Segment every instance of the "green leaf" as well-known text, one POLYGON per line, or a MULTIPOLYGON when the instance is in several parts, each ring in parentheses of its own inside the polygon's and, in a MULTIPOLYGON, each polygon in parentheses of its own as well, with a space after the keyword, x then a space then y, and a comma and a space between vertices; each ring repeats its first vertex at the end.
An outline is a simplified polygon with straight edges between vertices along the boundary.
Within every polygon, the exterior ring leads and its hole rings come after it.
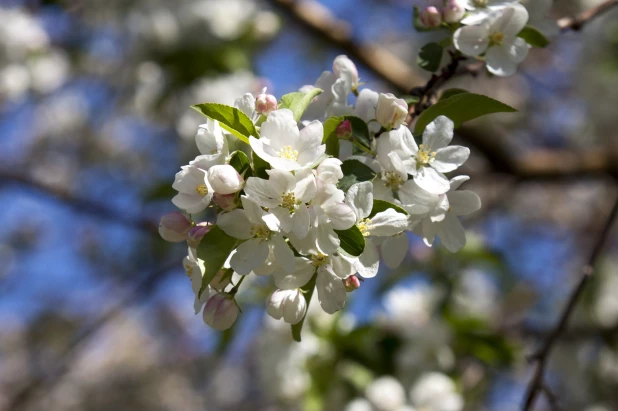
POLYGON ((205 103, 191 106, 193 109, 214 120, 218 120, 222 127, 223 128, 247 144, 249 144, 249 136, 253 136, 259 139, 259 135, 252 121, 241 111, 233 107, 221 104, 213 103, 205 103))
MULTIPOLYGON (((317 270, 310 280, 305 286, 301 287, 302 294, 306 301, 307 313, 312 296, 314 292, 317 278, 317 270)), ((305 315, 298 323, 291 326, 293 339, 298 342, 302 341, 301 340, 301 333, 304 323, 306 316, 306 312, 305 315)))
POLYGON ((448 89, 443 92, 440 98, 440 100, 444 100, 458 94, 467 93, 468 93, 468 91, 464 89, 454 88, 450 88, 452 89, 448 89))
POLYGON ((530 45, 534 47, 540 48, 544 48, 551 43, 544 35, 544 34, 537 29, 527 24, 517 36, 523 39, 530 45))
POLYGON ((369 218, 373 218, 375 215, 388 209, 393 209, 396 211, 405 215, 408 215, 408 212, 401 207, 395 204, 382 200, 374 199, 371 213, 369 218))
POLYGON ((241 175, 246 177, 245 174, 249 169, 250 172, 251 165, 249 161, 248 157, 244 152, 240 151, 236 151, 232 153, 228 164, 235 168, 237 172, 241 175))
POLYGON ((420 49, 417 59, 417 63, 421 68, 430 72, 434 72, 438 70, 442 59, 443 51, 443 47, 436 43, 428 43, 420 49))
POLYGON ((401 97, 408 105, 409 106, 418 103, 420 100, 420 98, 416 96, 409 95, 405 95, 401 97))
POLYGON ((341 167, 344 177, 338 182, 338 188, 346 192, 354 184, 365 181, 371 181, 377 175, 372 169, 358 160, 354 159, 344 160, 341 167))
POLYGON ((343 121, 347 120, 351 122, 352 137, 355 142, 370 150, 370 136, 367 124, 360 118, 353 116, 338 116, 336 117, 330 117, 324 124, 324 134, 323 141, 326 145, 326 153, 335 157, 338 157, 339 151, 339 139, 336 134, 336 129, 343 121))
POLYGON ((424 111, 419 117, 414 129, 414 135, 421 135, 427 125, 441 115, 448 117, 454 122, 455 127, 459 127, 464 122, 489 114, 501 112, 516 112, 517 110, 505 104, 486 96, 472 93, 461 93, 439 101, 424 111))
POLYGON ((207 287, 217 273, 223 266, 228 257, 238 244, 238 240, 228 235, 221 229, 217 226, 213 226, 204 236, 198 245, 197 252, 198 259, 203 260, 204 268, 204 274, 202 280, 202 284, 198 294, 200 298, 202 293, 207 287))
POLYGON ((318 88, 314 88, 306 93, 299 92, 295 92, 284 95, 278 105, 278 109, 286 108, 292 111, 296 121, 299 121, 307 107, 312 102, 315 97, 324 91, 318 88))
POLYGON ((355 225, 350 228, 346 230, 333 230, 338 234, 340 241, 340 247, 348 254, 352 256, 360 256, 364 250, 365 246, 365 238, 358 227, 355 225))
POLYGON ((266 171, 271 168, 269 163, 264 160, 260 157, 254 152, 252 153, 253 165, 253 176, 265 179, 270 178, 266 171))

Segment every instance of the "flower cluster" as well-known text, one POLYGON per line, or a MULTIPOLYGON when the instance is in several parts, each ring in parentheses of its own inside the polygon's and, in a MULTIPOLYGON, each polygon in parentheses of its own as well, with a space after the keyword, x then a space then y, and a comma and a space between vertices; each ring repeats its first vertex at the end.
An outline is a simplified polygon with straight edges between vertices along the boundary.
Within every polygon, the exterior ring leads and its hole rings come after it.
POLYGON ((209 117, 196 134, 196 144, 201 154, 178 172, 172 187, 179 193, 171 200, 181 211, 163 216, 160 226, 161 237, 169 241, 187 241, 189 250, 184 266, 193 286, 196 312, 204 305, 204 322, 217 329, 226 329, 234 323, 239 311, 235 296, 246 276, 271 276, 276 287, 267 303, 267 313, 292 325, 302 322, 314 290, 323 310, 331 315, 344 307, 347 293, 361 286, 358 277, 371 278, 379 272, 380 254, 389 268, 400 265, 408 251, 408 232, 417 233, 430 247, 437 236, 448 250, 455 252, 465 245, 465 233, 458 217, 480 209, 480 199, 474 192, 457 189, 469 177, 459 176, 449 179, 444 174, 454 171, 466 161, 470 153, 467 148, 449 145, 453 136, 454 123, 446 116, 439 116, 429 123, 417 142, 405 121, 408 111, 407 103, 391 94, 380 94, 369 89, 359 90, 359 77, 355 66, 345 55, 335 58, 332 72, 322 73, 315 86, 305 86, 298 92, 283 96, 280 101, 264 91, 256 97, 248 93, 236 100, 234 107, 207 103, 193 107, 209 117), (196 222, 196 215, 205 211, 207 222, 196 222), (355 104, 348 103, 349 95, 356 95, 355 104))
POLYGON ((509 76, 515 73, 519 64, 526 58, 530 47, 544 47, 547 41, 538 29, 541 28, 548 33, 545 15, 552 4, 552 0, 522 1, 523 5, 517 0, 446 0, 418 11, 417 28, 421 30, 449 30, 451 37, 443 40, 439 45, 453 44, 458 54, 484 61, 488 71, 497 76, 509 76), (538 28, 531 27, 533 22, 538 28))

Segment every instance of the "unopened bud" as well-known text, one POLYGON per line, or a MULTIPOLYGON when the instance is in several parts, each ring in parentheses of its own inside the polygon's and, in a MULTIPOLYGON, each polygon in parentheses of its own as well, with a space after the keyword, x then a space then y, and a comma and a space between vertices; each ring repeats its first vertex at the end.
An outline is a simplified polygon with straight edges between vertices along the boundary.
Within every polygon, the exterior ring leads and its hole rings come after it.
POLYGON ((350 120, 343 120, 336 129, 336 135, 339 139, 350 140, 352 139, 352 125, 350 120))
POLYGON ((260 114, 267 115, 271 112, 278 109, 278 105, 277 100, 274 95, 268 94, 259 94, 256 99, 255 104, 255 110, 260 114))
POLYGON ((236 320, 239 312, 239 308, 231 295, 223 293, 218 293, 209 298, 203 312, 203 319, 206 324, 215 329, 220 330, 225 330, 231 327, 236 320))
POLYGON ((244 182, 242 177, 231 165, 215 165, 208 170, 208 181, 212 187, 215 193, 222 194, 230 194, 238 192, 243 188, 244 182))
POLYGON ((393 94, 389 93, 385 94, 381 93, 379 96, 376 109, 376 119, 381 126, 388 130, 399 127, 400 125, 404 123, 408 113, 408 106, 404 99, 397 99, 393 94))
POLYGON ((359 288, 360 286, 360 282, 357 276, 355 275, 351 275, 343 280, 344 285, 347 292, 351 292, 359 288))
POLYGON ((343 179, 343 173, 341 169, 342 161, 336 158, 327 158, 320 163, 316 170, 317 178, 321 181, 326 184, 337 184, 342 177, 343 179))
POLYGON ((425 8, 420 15, 420 19, 424 26, 428 28, 435 28, 440 26, 442 22, 441 12, 434 6, 430 6, 425 8))
POLYGON ((237 208, 237 199, 235 194, 221 194, 215 193, 213 197, 213 202, 224 210, 226 211, 230 211, 237 208))
POLYGON ((207 222, 203 222, 198 224, 191 228, 187 234, 187 242, 190 248, 197 248, 200 242, 206 233, 210 230, 211 226, 209 226, 207 222))
POLYGON ((296 324, 301 321, 305 314, 306 310, 306 300, 300 291, 297 289, 295 290, 276 290, 267 302, 267 313, 272 317, 276 319, 284 318, 284 321, 290 324, 296 324))
POLYGON ((344 78, 349 84, 352 89, 355 90, 359 87, 359 76, 357 68, 353 62, 347 56, 343 55, 338 55, 335 59, 333 63, 333 72, 340 78, 344 78))
POLYGON ((450 23, 456 23, 460 21, 464 16, 466 11, 464 6, 461 0, 448 0, 447 4, 446 4, 442 10, 442 17, 445 22, 450 23))
POLYGON ((188 232, 191 228, 192 224, 184 214, 180 212, 171 212, 161 217, 159 228, 159 235, 165 240, 171 242, 181 242, 185 240, 188 232))

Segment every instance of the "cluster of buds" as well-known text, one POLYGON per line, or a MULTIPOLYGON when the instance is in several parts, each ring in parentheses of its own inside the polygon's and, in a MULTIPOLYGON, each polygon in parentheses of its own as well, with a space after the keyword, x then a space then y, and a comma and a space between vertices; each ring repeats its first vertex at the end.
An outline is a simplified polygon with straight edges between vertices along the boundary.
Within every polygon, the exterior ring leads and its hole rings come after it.
POLYGON ((433 6, 429 6, 422 10, 420 17, 421 23, 427 28, 436 28, 441 26, 443 22, 446 23, 458 23, 464 16, 466 12, 465 1, 461 0, 449 0, 440 8, 433 6))

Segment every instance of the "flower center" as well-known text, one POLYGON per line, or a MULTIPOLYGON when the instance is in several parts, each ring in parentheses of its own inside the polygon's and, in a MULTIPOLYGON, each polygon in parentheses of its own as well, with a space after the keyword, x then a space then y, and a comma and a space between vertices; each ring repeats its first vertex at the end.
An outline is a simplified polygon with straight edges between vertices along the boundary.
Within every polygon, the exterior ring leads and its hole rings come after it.
POLYGON ((291 212, 289 213, 293 213, 295 209, 296 201, 295 196, 293 192, 288 192, 290 193, 283 194, 282 197, 281 202, 281 207, 286 208, 291 212))
POLYGON ((383 179, 386 186, 392 190, 397 191, 403 183, 404 182, 402 178, 400 177, 398 173, 390 171, 386 171, 384 175, 383 179))
POLYGON ((205 184, 201 184, 196 187, 196 191, 199 195, 203 197, 207 195, 209 191, 207 186, 205 184))
POLYGON ((473 2, 476 7, 484 8, 488 6, 489 0, 474 0, 473 2))
POLYGON ((497 33, 492 34, 489 39, 490 46, 501 46, 505 37, 504 33, 500 32, 495 32, 497 33))
POLYGON ((315 267, 319 267, 325 264, 328 264, 329 260, 328 256, 327 256, 320 253, 312 256, 312 265, 315 267))
POLYGON ((259 224, 261 225, 252 224, 250 228, 250 235, 257 238, 266 238, 270 235, 270 231, 266 226, 259 224))
POLYGON ((417 162, 419 166, 423 166, 427 165, 431 163, 435 160, 436 152, 431 152, 424 148, 424 145, 421 144, 419 147, 419 150, 416 157, 417 157, 417 162))
POLYGON ((188 264, 184 264, 184 268, 187 276, 190 277, 191 277, 193 272, 193 268, 192 265, 188 264))
POLYGON ((357 226, 364 237, 366 237, 370 236, 370 230, 374 228, 374 226, 369 218, 365 218, 358 223, 357 226))
POLYGON ((218 151, 215 147, 215 149, 213 149, 210 151, 210 155, 211 154, 213 155, 218 153, 218 151))
POLYGON ((295 161, 298 159, 299 152, 298 151, 293 149, 290 145, 287 145, 282 148, 279 153, 279 157, 282 158, 290 160, 295 161))

